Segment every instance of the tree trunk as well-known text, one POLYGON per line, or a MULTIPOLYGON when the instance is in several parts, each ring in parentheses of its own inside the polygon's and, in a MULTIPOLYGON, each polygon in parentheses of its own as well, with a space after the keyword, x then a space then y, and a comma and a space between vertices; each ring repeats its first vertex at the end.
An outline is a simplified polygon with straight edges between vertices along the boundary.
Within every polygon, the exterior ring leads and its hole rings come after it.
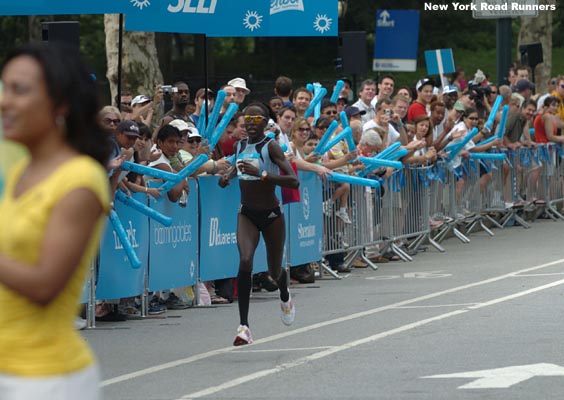
MULTIPOLYGON (((552 72, 552 29, 553 11, 539 11, 538 17, 534 18, 528 17, 521 17, 521 24, 518 41, 518 54, 520 54, 519 49, 519 45, 539 42, 542 44, 543 56, 543 62, 537 65, 533 72, 534 79, 536 86, 536 92, 541 94, 547 92, 547 81, 551 78, 552 72)), ((538 4, 555 4, 555 0, 539 0, 538 4)), ((533 78, 531 75, 530 79, 532 82, 533 78)))
MULTIPOLYGON (((122 90, 130 90, 134 96, 138 94, 144 94, 152 96, 155 86, 163 83, 163 77, 159 66, 155 41, 155 34, 148 32, 132 32, 124 31, 123 36, 122 71, 122 90)), ((109 82, 112 99, 117 95, 118 44, 119 15, 104 15, 104 21, 106 40, 106 54, 108 63, 107 78, 109 82)))

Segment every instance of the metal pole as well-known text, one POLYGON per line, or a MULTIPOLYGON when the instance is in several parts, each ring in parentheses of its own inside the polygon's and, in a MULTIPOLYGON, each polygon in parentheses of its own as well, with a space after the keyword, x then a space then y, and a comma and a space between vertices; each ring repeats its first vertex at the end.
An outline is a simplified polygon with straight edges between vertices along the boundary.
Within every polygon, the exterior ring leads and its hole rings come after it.
POLYGON ((508 83, 508 72, 511 65, 512 53, 512 31, 511 27, 512 23, 512 18, 501 18, 497 19, 496 30, 497 64, 497 81, 499 85, 508 83))

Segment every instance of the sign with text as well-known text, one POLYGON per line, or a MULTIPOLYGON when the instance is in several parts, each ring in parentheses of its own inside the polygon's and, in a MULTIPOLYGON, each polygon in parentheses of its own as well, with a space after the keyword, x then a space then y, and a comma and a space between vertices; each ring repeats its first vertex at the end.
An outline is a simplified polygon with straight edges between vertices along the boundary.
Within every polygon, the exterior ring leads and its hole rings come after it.
POLYGON ((415 10, 378 10, 376 14, 375 45, 374 50, 373 71, 416 71, 417 61, 419 26, 419 11, 415 10))
POLYGON ((323 238, 322 195, 322 188, 321 181, 315 173, 299 171, 298 175, 300 182, 300 202, 288 204, 288 221, 287 219, 289 234, 289 265, 294 266, 319 261, 321 257, 323 238))
POLYGON ((206 34, 211 37, 286 36, 334 36, 338 35, 337 0, 270 0, 270 7, 268 1, 246 0, 131 0, 134 6, 126 15, 126 30, 206 34))
MULTIPOLYGON (((236 277, 238 272, 239 262, 239 254, 237 246, 237 224, 240 202, 240 191, 237 179, 233 179, 227 187, 222 189, 218 184, 219 177, 214 176, 199 178, 200 212, 200 261, 200 280, 204 281, 236 277)), ((254 273, 266 271, 266 253, 264 242, 261 237, 255 254, 253 270, 254 273)))
MULTIPOLYGON (((473 0, 472 5, 472 10, 473 18, 478 19, 491 19, 506 18, 529 17, 538 17, 539 5, 537 0, 473 0)), ((543 7, 550 7, 543 10, 556 11, 556 6, 544 5, 543 7)))
POLYGON ((150 207, 160 213, 172 218, 173 222, 171 226, 164 226, 154 220, 150 220, 149 277, 149 290, 153 291, 177 288, 193 285, 197 282, 199 226, 198 221, 198 188, 194 179, 188 180, 190 190, 187 197, 187 206, 183 207, 166 199, 157 201, 151 198, 150 207))
MULTIPOLYGON (((101 300, 131 297, 143 293, 145 272, 148 264, 149 234, 149 222, 146 216, 120 202, 115 201, 115 209, 124 228, 130 243, 142 264, 137 270, 133 268, 111 223, 107 223, 100 247, 98 277, 96 291, 96 299, 101 300)), ((147 199, 145 193, 132 193, 133 198, 146 204, 147 199)))

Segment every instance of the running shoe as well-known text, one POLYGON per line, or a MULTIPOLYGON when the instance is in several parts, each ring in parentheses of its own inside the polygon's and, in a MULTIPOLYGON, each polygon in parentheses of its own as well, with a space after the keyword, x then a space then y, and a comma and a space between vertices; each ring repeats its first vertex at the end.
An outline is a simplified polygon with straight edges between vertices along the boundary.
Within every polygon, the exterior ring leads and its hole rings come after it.
POLYGON ((233 345, 235 346, 239 346, 251 344, 253 343, 251 332, 248 326, 244 325, 240 325, 237 330, 237 334, 234 340, 233 345))
POLYGON ((286 302, 281 301, 281 317, 282 321, 285 325, 290 326, 294 322, 295 316, 295 309, 293 301, 291 297, 292 296, 290 296, 288 301, 286 302))

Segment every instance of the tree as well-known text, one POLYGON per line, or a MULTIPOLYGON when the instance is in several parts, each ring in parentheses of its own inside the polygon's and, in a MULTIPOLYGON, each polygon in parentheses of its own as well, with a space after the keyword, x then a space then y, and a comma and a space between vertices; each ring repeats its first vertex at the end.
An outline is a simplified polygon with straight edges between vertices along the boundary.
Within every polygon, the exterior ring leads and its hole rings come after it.
MULTIPOLYGON (((159 66, 155 41, 155 34, 150 32, 123 32, 123 39, 122 68, 122 90, 125 89, 131 90, 133 94, 152 94, 156 85, 163 82, 163 76, 159 66)), ((118 70, 118 52, 119 15, 104 15, 104 24, 106 36, 106 53, 108 65, 107 76, 110 85, 111 97, 113 100, 117 94, 118 70)))
MULTIPOLYGON (((550 79, 552 71, 552 29, 553 11, 539 11, 538 17, 534 18, 528 17, 521 17, 521 23, 518 41, 518 45, 541 42, 543 51, 543 63, 538 64, 534 71, 534 76, 537 86, 537 92, 542 93, 546 92, 548 79, 550 79)), ((554 5, 556 0, 539 0, 539 4, 549 5, 550 4, 554 5)))

